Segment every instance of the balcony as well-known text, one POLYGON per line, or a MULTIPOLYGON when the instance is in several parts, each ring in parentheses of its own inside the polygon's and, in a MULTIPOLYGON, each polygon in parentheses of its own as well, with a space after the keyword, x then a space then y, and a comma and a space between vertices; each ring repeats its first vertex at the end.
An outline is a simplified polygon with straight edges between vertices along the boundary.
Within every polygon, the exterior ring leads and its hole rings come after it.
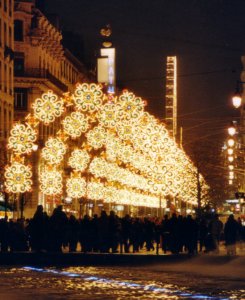
POLYGON ((50 71, 46 69, 30 68, 17 72, 16 72, 15 76, 18 77, 32 78, 43 79, 49 80, 50 82, 64 92, 67 92, 68 88, 68 87, 57 78, 49 72, 50 71))

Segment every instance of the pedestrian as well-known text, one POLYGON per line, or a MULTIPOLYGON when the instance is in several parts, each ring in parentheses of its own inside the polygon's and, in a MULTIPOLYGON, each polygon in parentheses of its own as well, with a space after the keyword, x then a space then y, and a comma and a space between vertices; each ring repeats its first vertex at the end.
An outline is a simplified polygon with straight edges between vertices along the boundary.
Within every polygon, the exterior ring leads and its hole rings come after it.
POLYGON ((227 255, 235 255, 236 253, 236 242, 238 237, 239 231, 239 226, 238 222, 234 219, 234 215, 232 213, 228 218, 227 222, 225 224, 224 231, 225 239, 225 243, 227 251, 227 255))

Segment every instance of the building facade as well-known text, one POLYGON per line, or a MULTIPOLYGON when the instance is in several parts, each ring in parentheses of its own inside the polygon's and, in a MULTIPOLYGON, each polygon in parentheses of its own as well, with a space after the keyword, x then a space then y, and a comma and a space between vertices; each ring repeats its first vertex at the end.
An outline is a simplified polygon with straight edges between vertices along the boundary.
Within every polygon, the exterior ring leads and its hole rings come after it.
POLYGON ((2 192, 3 186, 3 173, 4 167, 7 161, 7 155, 6 148, 7 140, 9 136, 9 132, 12 126, 13 118, 13 114, 14 84, 13 77, 14 41, 14 33, 13 10, 13 0, 0 0, 0 189, 2 192))
MULTIPOLYGON (((81 62, 73 56, 71 52, 62 46, 62 35, 59 29, 50 22, 39 9, 35 7, 35 1, 29 0, 15 1, 14 18, 14 40, 15 44, 14 61, 14 121, 24 120, 31 108, 32 104, 36 98, 40 98, 43 93, 52 90, 56 95, 61 96, 65 93, 73 90, 76 82, 89 82, 89 74, 81 62)), ((38 186, 38 170, 40 167, 40 152, 38 149, 30 160, 33 167, 33 190, 30 194, 26 195, 25 215, 32 215, 38 203, 43 204, 43 196, 40 194, 38 186)), ((37 143, 39 147, 42 147, 47 139, 60 129, 61 123, 55 122, 48 126, 41 124, 39 127, 39 135, 37 143)))

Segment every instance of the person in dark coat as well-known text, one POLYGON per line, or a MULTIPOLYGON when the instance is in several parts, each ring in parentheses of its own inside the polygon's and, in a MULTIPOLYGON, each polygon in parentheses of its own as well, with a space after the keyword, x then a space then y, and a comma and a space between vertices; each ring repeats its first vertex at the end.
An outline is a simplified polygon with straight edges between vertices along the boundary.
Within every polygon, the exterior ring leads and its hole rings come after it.
POLYGON ((165 254, 166 254, 167 250, 169 250, 170 246, 170 233, 169 222, 168 215, 165 215, 163 221, 162 219, 161 230, 162 245, 162 249, 165 254))
POLYGON ((232 213, 228 218, 227 222, 225 224, 224 230, 226 249, 227 247, 227 254, 230 255, 235 255, 236 253, 236 243, 238 236, 239 230, 239 226, 238 222, 234 219, 234 215, 232 213))
POLYGON ((130 243, 130 235, 132 224, 132 220, 131 218, 128 214, 124 217, 123 217, 121 222, 122 226, 122 242, 124 246, 124 249, 125 253, 129 253, 130 243))
POLYGON ((46 231, 46 219, 43 211, 43 207, 42 205, 38 205, 35 213, 28 226, 28 230, 30 235, 30 243, 32 251, 36 251, 38 252, 44 250, 46 231))
POLYGON ((76 251, 79 238, 79 223, 75 217, 74 215, 70 215, 68 222, 67 231, 68 242, 69 248, 69 252, 74 252, 76 251))
POLYGON ((50 248, 49 250, 56 252, 62 252, 62 245, 65 240, 65 236, 64 233, 65 233, 67 229, 68 219, 66 215, 62 210, 62 205, 61 205, 54 209, 54 210, 49 222, 50 238, 50 248))

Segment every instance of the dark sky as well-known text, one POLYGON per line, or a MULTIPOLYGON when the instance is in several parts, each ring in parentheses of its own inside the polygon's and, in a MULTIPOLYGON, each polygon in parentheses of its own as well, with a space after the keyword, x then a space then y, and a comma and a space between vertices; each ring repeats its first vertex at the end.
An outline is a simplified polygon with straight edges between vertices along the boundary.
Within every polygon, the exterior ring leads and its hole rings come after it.
POLYGON ((224 133, 224 125, 229 123, 233 116, 237 116, 230 104, 230 97, 234 91, 242 69, 241 57, 245 51, 245 0, 68 0, 48 0, 46 6, 46 12, 60 15, 62 28, 78 33, 83 37, 86 57, 93 58, 101 43, 99 31, 106 24, 110 24, 113 30, 112 39, 117 52, 117 80, 120 86, 127 88, 148 101, 148 110, 156 116, 162 118, 164 114, 164 89, 165 63, 167 55, 178 55, 178 106, 179 124, 184 126, 184 142, 188 143, 194 139, 202 139, 206 134, 213 138, 220 137, 220 133, 224 133))

